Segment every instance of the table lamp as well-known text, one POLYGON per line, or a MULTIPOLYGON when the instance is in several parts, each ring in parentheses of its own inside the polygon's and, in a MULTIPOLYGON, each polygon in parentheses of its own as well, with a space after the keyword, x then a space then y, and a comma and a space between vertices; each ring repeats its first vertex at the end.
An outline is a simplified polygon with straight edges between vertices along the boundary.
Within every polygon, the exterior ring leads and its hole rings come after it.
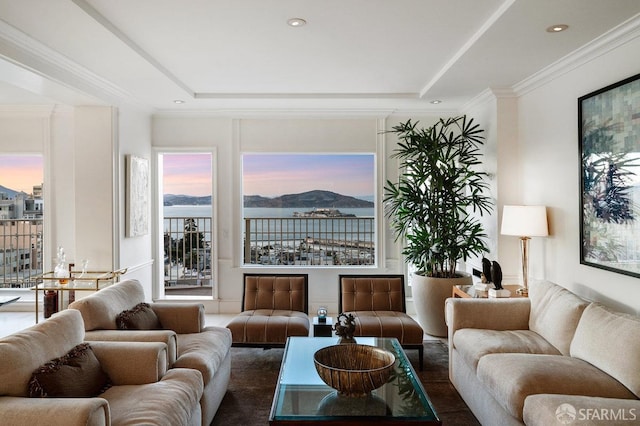
POLYGON ((504 205, 503 212, 501 230, 502 235, 520 236, 523 288, 518 290, 518 294, 528 295, 528 248, 530 237, 548 236, 548 226, 545 206, 524 206, 504 205))

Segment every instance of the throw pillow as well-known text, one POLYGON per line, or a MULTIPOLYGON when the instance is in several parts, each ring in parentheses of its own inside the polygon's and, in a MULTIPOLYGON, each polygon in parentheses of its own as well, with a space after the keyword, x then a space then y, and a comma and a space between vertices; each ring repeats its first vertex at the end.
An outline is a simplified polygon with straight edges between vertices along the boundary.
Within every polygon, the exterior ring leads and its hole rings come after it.
POLYGON ((145 303, 140 303, 130 310, 126 310, 117 315, 116 322, 118 329, 127 330, 155 330, 162 329, 162 326, 154 311, 151 309, 149 304, 145 303))
POLYGON ((112 385, 109 377, 102 369, 89 344, 83 343, 75 347, 62 357, 49 361, 34 372, 29 383, 29 397, 94 397, 106 391, 112 385))

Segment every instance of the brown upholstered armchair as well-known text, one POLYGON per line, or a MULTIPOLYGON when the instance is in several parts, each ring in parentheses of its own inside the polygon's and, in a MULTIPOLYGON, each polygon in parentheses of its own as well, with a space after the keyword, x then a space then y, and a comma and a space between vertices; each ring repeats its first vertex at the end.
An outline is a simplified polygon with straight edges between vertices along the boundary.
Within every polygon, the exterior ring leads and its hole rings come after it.
POLYGON ((284 347, 288 336, 308 336, 310 327, 308 313, 308 274, 244 274, 244 289, 242 306, 242 312, 232 319, 227 326, 231 331, 232 335, 233 346, 278 347, 284 347))
POLYGON ((395 337, 405 349, 417 349, 419 353, 419 364, 421 370, 423 362, 423 331, 419 324, 406 313, 404 275, 339 275, 340 287, 339 312, 350 313, 355 316, 356 326, 354 336, 395 337))

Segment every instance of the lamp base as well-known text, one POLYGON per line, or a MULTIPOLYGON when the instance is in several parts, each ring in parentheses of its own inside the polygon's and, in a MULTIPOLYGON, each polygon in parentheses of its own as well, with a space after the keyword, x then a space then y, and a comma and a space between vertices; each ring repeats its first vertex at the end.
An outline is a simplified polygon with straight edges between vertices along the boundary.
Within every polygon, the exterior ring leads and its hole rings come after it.
POLYGON ((518 294, 524 297, 527 297, 528 295, 528 288, 524 287, 520 287, 516 292, 518 294))

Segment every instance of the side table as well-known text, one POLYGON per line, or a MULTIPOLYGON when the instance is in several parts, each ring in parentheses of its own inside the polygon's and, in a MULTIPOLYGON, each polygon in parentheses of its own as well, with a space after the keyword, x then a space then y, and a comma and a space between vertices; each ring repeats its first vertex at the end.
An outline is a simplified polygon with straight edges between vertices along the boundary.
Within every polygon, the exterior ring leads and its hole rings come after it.
POLYGON ((332 337, 333 333, 333 319, 330 317, 326 317, 326 322, 320 322, 318 317, 314 316, 312 321, 313 325, 313 337, 332 337))

